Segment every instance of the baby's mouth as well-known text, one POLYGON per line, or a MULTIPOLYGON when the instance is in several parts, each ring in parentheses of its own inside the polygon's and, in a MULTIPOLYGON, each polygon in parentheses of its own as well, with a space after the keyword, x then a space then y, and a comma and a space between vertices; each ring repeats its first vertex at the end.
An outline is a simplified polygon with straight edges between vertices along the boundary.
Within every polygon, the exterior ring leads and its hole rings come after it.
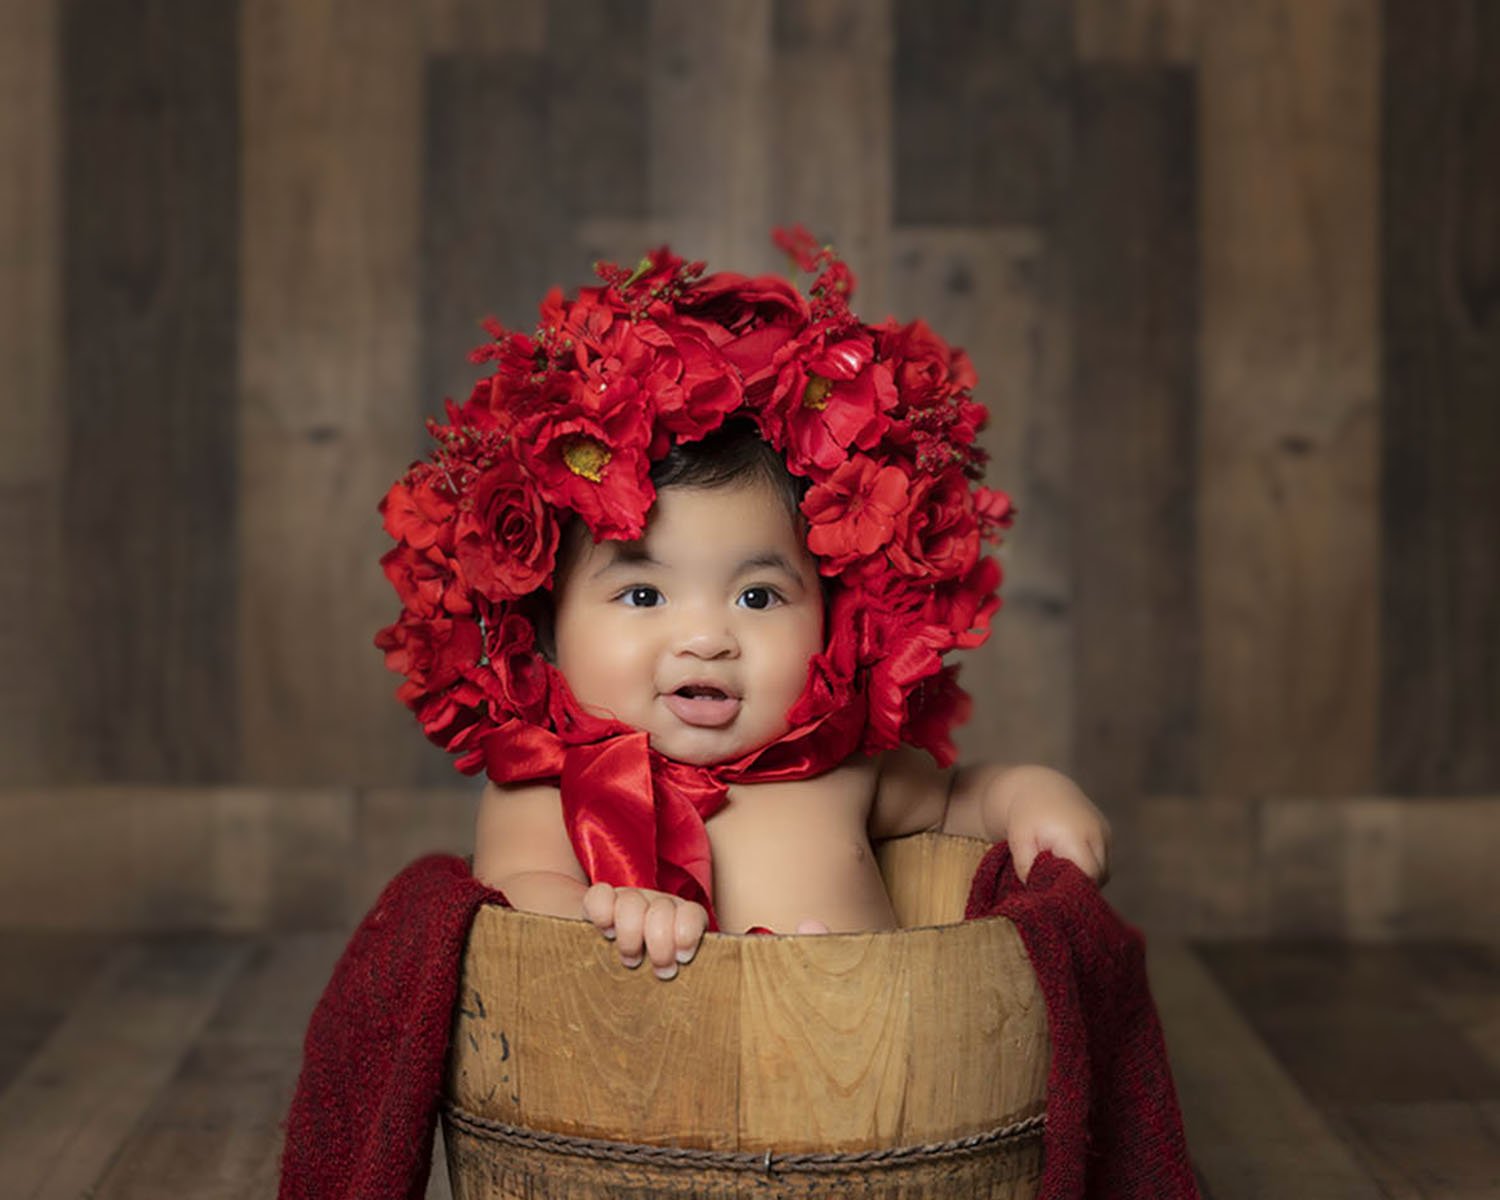
POLYGON ((740 711, 741 699, 717 687, 705 684, 689 684, 662 696, 663 703, 677 718, 686 724, 699 727, 718 728, 731 723, 740 711))

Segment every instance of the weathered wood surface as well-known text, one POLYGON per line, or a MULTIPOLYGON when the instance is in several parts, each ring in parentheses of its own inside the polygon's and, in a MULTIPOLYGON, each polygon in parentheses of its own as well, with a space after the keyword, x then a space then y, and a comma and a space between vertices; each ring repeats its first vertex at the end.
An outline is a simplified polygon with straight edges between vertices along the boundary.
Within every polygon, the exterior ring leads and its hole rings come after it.
POLYGON ((1500 144, 1500 9, 1482 0, 1392 0, 1384 5, 1386 57, 1383 109, 1384 188, 1382 194, 1384 416, 1379 513, 1383 533, 1380 709, 1381 787, 1400 794, 1494 792, 1500 760, 1500 551, 1500 265, 1500 193, 1494 175, 1500 144))
POLYGON ((1315 5, 1249 0, 1220 9, 1202 27, 1198 114, 1202 244, 1202 397, 1197 460, 1199 602, 1202 622, 1200 785, 1207 794, 1299 791, 1309 795, 1368 791, 1375 782, 1378 723, 1379 443, 1378 239, 1380 12, 1375 0, 1333 0, 1315 5))
POLYGON ((239 340, 238 467, 238 697, 240 756, 232 777, 255 782, 349 783, 415 779, 428 748, 409 713, 393 699, 395 685, 371 639, 398 611, 377 559, 391 546, 375 507, 391 481, 419 454, 426 434, 415 415, 418 368, 419 227, 423 43, 420 6, 399 0, 362 4, 355 15, 333 0, 246 4, 240 37, 243 188, 238 234, 243 272, 239 340))
MULTIPOLYGON (((1448 942, 1419 943, 1369 952, 1326 943, 1299 946, 1244 942, 1189 945, 1163 940, 1149 946, 1149 971, 1203 1194, 1216 1200, 1267 1200, 1274 1196, 1420 1197, 1424 1200, 1473 1200, 1493 1194, 1500 1167, 1495 1131, 1500 1105, 1500 960, 1491 948, 1448 942)), ((166 1199, 186 1195, 243 1200, 272 1194, 280 1152, 278 1122, 293 1091, 305 1022, 344 942, 346 933, 167 940, 40 931, 0 935, 0 1162, 11 1195, 166 1199), (67 1155, 54 1155, 58 1136, 72 1136, 67 1155)), ((447 1200, 449 1190, 440 1149, 427 1196, 447 1200)))

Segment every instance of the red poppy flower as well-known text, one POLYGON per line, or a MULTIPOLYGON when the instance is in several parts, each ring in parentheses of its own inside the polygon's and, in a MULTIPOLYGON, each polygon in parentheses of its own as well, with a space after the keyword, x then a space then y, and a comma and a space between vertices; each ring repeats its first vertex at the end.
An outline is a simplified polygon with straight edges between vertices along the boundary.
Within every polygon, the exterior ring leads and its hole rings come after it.
POLYGON ((784 448, 790 469, 803 474, 822 474, 834 470, 847 459, 850 446, 864 451, 876 445, 891 421, 885 413, 895 405, 897 396, 888 365, 874 361, 874 343, 867 333, 852 329, 835 334, 823 329, 780 351, 785 359, 765 409, 764 422, 773 433, 773 442, 784 448))
POLYGON ((545 501, 579 513, 597 538, 632 539, 640 537, 655 493, 648 480, 649 462, 646 453, 650 440, 649 401, 634 378, 624 377, 605 384, 562 375, 555 377, 542 402, 518 423, 514 437, 545 501))

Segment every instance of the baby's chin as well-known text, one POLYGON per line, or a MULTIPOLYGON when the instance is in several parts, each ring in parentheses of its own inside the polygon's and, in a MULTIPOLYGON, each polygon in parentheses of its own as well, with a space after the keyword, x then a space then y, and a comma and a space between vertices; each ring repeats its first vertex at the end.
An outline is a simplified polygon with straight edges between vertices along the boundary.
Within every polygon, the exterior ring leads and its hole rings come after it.
POLYGON ((652 748, 665 757, 688 765, 701 766, 713 766, 741 759, 766 747, 784 735, 790 727, 784 725, 764 735, 740 735, 728 730, 670 730, 663 732, 651 731, 649 740, 652 748))

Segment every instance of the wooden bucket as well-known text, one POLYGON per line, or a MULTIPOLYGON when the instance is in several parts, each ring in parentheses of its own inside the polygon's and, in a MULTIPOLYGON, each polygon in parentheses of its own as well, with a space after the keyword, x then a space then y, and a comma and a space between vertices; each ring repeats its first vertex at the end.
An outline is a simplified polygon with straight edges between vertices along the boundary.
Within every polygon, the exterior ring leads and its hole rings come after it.
POLYGON ((1043 998, 1016 929, 1002 917, 962 922, 970 878, 987 845, 971 839, 924 833, 876 848, 902 929, 890 932, 807 936, 706 935, 695 959, 670 982, 621 966, 616 949, 588 924, 485 906, 475 919, 467 949, 450 1061, 443 1126, 454 1198, 809 1196, 1018 1198, 1035 1196, 1040 1174, 1049 1046, 1043 998))

